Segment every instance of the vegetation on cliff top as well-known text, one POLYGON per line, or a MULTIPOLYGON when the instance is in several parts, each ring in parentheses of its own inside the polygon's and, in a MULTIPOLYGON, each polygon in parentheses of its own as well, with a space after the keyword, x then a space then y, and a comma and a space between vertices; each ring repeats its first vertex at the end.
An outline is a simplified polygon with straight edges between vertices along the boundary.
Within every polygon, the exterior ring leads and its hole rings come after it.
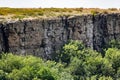
POLYGON ((28 18, 26 19, 31 18, 29 19, 36 18, 44 18, 53 17, 67 15, 76 15, 87 14, 91 14, 106 13, 119 13, 120 11, 120 10, 119 10, 115 8, 106 9, 92 8, 10 8, 4 7, 2 8, 1 6, 0 11, 0 20, 16 19, 23 19, 28 18))
POLYGON ((99 53, 90 49, 86 48, 85 47, 81 42, 77 41, 70 41, 69 43, 64 46, 62 50, 60 55, 58 55, 58 58, 60 58, 56 61, 44 60, 40 58, 31 56, 20 56, 9 54, 1 54, 0 57, 0 80, 120 80, 120 52, 119 48, 120 48, 119 42, 115 42, 115 41, 110 42, 109 48, 105 51, 105 56, 103 56, 99 53))

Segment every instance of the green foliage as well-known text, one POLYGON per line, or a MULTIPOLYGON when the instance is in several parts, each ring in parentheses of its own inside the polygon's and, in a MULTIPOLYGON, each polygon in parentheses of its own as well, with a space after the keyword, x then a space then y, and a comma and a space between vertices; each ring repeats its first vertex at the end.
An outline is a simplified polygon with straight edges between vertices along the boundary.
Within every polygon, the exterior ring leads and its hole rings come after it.
POLYGON ((91 57, 91 58, 87 60, 85 68, 87 72, 87 75, 91 76, 92 75, 97 75, 97 77, 104 76, 110 76, 114 75, 114 69, 113 69, 111 64, 110 64, 108 60, 105 59, 100 56, 96 57, 91 57))
POLYGON ((20 56, 9 54, 3 54, 1 55, 0 64, 0 80, 41 80, 39 79, 44 80, 58 80, 62 78, 66 79, 67 80, 66 78, 67 77, 62 75, 65 75, 62 73, 66 73, 64 74, 69 75, 67 78, 69 79, 71 78, 72 80, 72 78, 71 74, 66 71, 68 70, 65 70, 63 65, 59 63, 57 63, 53 61, 45 61, 40 58, 35 57, 31 56, 20 56))
POLYGON ((59 56, 59 61, 61 62, 56 62, 49 60, 44 60, 40 58, 31 56, 19 56, 11 54, 1 54, 0 57, 0 80, 120 80, 120 54, 119 45, 116 45, 120 42, 112 42, 111 46, 110 47, 112 48, 108 48, 105 52, 105 56, 104 57, 99 53, 95 51, 85 47, 82 42, 78 41, 73 41, 72 39, 69 43, 65 44, 65 45, 62 50, 60 55, 59 56))
POLYGON ((2 70, 0 70, 0 80, 5 80, 6 78, 6 73, 2 70))
POLYGON ((117 72, 120 67, 120 50, 115 48, 109 48, 106 52, 106 56, 105 56, 111 63, 113 68, 115 69, 115 73, 117 73, 117 72))
POLYGON ((63 47, 63 51, 61 55, 60 53, 60 57, 63 63, 64 62, 69 63, 72 58, 72 57, 79 56, 80 56, 79 53, 79 52, 85 48, 85 47, 82 43, 82 42, 77 41, 73 41, 71 40, 70 42, 63 47))
POLYGON ((77 58, 83 62, 83 61, 87 60, 88 57, 96 57, 101 54, 99 54, 99 53, 88 48, 85 48, 85 47, 82 42, 76 40, 76 41, 71 40, 69 43, 64 46, 61 55, 60 53, 60 57, 61 61, 69 64, 74 58, 77 58))
POLYGON ((111 40, 108 44, 108 46, 106 47, 111 48, 116 48, 120 49, 120 41, 116 40, 111 40))
POLYGON ((103 76, 98 79, 99 80, 113 80, 113 78, 109 77, 107 77, 103 76))
POLYGON ((56 74, 52 75, 52 73, 49 68, 45 67, 43 67, 43 68, 39 70, 37 74, 39 78, 43 79, 41 80, 47 80, 45 79, 50 80, 56 80, 54 76, 56 74))
POLYGON ((77 41, 71 41, 63 47, 63 51, 61 55, 61 61, 65 63, 67 63, 67 67, 70 71, 73 76, 74 76, 74 80, 87 80, 85 79, 90 80, 111 80, 115 79, 115 80, 120 78, 119 70, 120 68, 120 50, 118 49, 117 48, 119 48, 119 45, 115 45, 118 44, 118 42, 115 42, 116 44, 114 44, 112 42, 111 47, 112 45, 112 44, 116 46, 112 46, 116 48, 113 48, 107 48, 109 49, 105 51, 105 55, 103 58, 101 54, 93 50, 86 48, 85 47, 81 42, 77 41))

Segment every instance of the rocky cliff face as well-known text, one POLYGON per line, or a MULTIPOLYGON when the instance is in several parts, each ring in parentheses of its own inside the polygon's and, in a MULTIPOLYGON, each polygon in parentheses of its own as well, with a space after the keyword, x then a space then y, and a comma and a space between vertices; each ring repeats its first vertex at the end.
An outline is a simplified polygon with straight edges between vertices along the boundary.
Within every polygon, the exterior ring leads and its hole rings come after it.
POLYGON ((53 19, 40 19, 32 20, 20 21, 5 23, 3 24, 2 22, 0 25, 0 52, 11 52, 17 54, 21 54, 25 55, 30 54, 37 56, 41 56, 49 59, 54 55, 56 55, 56 52, 69 40, 82 40, 85 44, 86 46, 96 50, 99 51, 101 51, 104 45, 109 41, 113 39, 115 39, 120 40, 120 14, 99 14, 99 15, 92 16, 94 15, 86 15, 70 17, 61 17, 53 19))

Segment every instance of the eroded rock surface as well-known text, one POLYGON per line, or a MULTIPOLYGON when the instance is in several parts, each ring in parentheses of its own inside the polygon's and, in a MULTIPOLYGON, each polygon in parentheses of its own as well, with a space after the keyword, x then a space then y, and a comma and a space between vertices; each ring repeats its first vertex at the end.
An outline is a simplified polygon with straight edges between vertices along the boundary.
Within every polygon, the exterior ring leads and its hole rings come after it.
POLYGON ((109 40, 115 39, 120 40, 120 14, 99 14, 99 15, 92 16, 94 15, 85 15, 70 17, 65 17, 65 16, 53 19, 49 19, 31 20, 21 21, 11 22, 3 24, 1 22, 0 27, 0 52, 11 52, 17 54, 21 54, 26 55, 31 54, 37 56, 41 56, 45 58, 51 59, 52 57, 52 56, 56 55, 57 51, 69 40, 82 40, 85 44, 86 46, 96 50, 99 51, 101 51, 105 44, 107 44, 109 40))

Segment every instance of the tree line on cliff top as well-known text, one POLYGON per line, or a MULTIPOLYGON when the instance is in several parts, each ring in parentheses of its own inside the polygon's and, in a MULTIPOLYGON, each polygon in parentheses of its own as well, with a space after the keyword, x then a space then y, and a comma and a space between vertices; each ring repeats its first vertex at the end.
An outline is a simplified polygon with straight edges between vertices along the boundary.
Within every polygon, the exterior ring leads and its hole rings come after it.
POLYGON ((57 61, 53 60, 45 60, 41 58, 28 55, 28 56, 21 56, 10 54, 5 54, 5 53, 0 55, 0 80, 120 80, 120 42, 113 40, 115 41, 111 41, 107 46, 109 47, 105 49, 105 55, 103 56, 102 57, 101 53, 95 51, 85 47, 82 42, 76 41, 70 41, 69 43, 65 44, 57 57, 58 58, 57 61))

